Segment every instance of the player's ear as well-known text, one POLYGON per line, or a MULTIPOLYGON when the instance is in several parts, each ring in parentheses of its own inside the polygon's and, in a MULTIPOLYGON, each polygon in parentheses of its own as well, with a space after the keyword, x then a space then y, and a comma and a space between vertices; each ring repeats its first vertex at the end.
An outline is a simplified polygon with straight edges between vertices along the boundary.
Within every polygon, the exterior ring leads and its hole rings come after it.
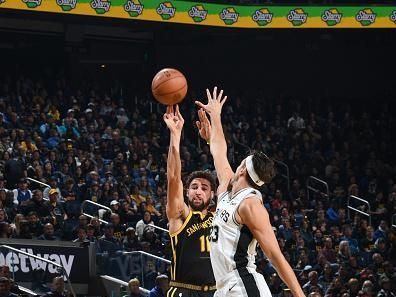
POLYGON ((242 175, 248 174, 247 171, 247 167, 245 166, 243 166, 240 171, 239 174, 239 175, 243 176, 242 175))

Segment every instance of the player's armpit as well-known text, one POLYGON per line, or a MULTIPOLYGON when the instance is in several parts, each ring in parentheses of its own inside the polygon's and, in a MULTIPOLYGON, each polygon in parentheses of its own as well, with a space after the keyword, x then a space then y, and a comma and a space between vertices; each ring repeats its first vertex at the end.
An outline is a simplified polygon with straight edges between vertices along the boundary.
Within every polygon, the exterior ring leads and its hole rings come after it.
POLYGON ((185 218, 188 213, 188 206, 184 203, 183 189, 183 185, 181 180, 174 178, 168 177, 168 186, 167 197, 166 212, 168 219, 174 219, 185 218))

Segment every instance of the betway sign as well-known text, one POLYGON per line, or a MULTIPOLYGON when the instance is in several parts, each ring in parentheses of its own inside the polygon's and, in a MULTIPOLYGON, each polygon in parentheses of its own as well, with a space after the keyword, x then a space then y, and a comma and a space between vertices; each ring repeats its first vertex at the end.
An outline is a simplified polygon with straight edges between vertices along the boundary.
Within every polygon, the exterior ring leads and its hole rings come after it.
MULTIPOLYGON (((54 262, 63 266, 64 267, 72 282, 81 283, 86 283, 89 279, 89 261, 88 248, 83 248, 71 246, 59 246, 35 245, 27 246, 24 244, 6 244, 9 245, 20 250, 54 262)), ((10 271, 15 273, 16 280, 20 282, 25 280, 30 282, 33 273, 38 270, 45 272, 46 278, 47 280, 51 280, 54 275, 61 273, 60 268, 44 261, 19 253, 2 248, 0 251, 0 265, 6 265, 10 267, 10 271)), ((42 243, 45 244, 44 240, 42 243)))
MULTIPOLYGON (((39 269, 53 273, 57 273, 59 268, 47 262, 31 257, 29 257, 23 254, 19 254, 12 252, 10 252, 5 255, 2 252, 0 255, 0 265, 6 265, 10 267, 11 272, 17 272, 20 270, 25 273, 35 270, 39 269)), ((69 276, 70 274, 74 259, 74 255, 70 255, 48 254, 43 254, 37 253, 35 255, 54 262, 63 266, 69 276)), ((22 248, 20 250, 34 255, 33 249, 28 248, 28 249, 22 248)))

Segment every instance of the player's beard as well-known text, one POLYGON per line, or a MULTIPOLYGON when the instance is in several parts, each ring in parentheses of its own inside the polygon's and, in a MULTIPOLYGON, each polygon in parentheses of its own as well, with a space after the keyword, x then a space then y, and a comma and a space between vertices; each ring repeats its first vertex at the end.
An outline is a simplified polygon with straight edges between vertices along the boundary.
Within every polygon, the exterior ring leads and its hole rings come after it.
POLYGON ((189 204, 192 210, 195 211, 203 211, 203 210, 208 208, 211 199, 207 199, 209 200, 205 202, 204 200, 199 204, 194 204, 192 200, 188 202, 190 203, 189 204))

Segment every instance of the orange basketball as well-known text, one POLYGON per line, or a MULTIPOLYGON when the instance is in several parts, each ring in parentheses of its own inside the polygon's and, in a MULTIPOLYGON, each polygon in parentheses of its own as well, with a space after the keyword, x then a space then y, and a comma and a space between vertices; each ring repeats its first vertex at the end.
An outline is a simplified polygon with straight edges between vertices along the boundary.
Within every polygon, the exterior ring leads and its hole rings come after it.
POLYGON ((165 105, 173 105, 181 102, 185 98, 188 88, 186 79, 184 75, 179 71, 175 69, 169 68, 165 68, 160 71, 154 76, 151 87, 153 95, 157 101, 165 105))

